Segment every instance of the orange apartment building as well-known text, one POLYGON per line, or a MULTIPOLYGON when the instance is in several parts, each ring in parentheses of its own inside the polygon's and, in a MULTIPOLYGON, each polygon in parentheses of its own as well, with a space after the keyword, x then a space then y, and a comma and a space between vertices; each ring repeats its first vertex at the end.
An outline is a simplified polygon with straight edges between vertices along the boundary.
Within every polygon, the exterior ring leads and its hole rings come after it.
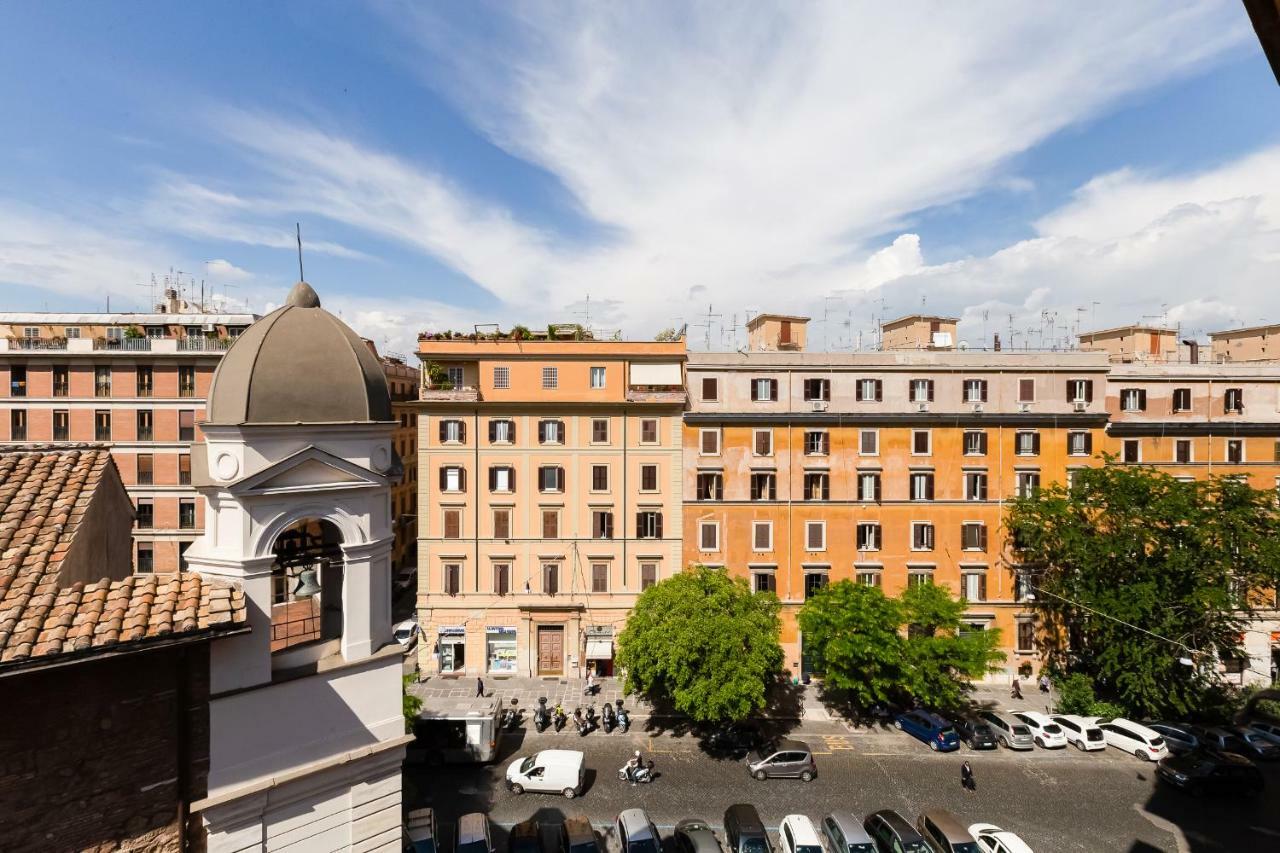
POLYGON ((135 508, 134 565, 137 572, 173 572, 180 568, 186 547, 203 531, 204 505, 191 485, 191 444, 201 439, 198 425, 204 417, 205 399, 213 372, 229 344, 257 318, 249 314, 199 313, 170 290, 155 313, 0 313, 0 443, 33 444, 92 442, 108 444, 135 508))
POLYGON ((684 567, 681 509, 685 342, 585 341, 581 334, 540 339, 420 337, 419 354, 424 364, 418 407, 419 486, 418 563, 419 665, 422 673, 576 675, 613 673, 613 640, 641 591, 684 567))

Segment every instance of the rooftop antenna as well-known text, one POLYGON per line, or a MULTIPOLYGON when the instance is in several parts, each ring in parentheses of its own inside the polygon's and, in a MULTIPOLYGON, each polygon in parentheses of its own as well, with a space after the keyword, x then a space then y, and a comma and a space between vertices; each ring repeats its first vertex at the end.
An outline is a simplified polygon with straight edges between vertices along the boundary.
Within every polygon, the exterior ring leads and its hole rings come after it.
POLYGON ((299 272, 299 281, 305 281, 305 277, 303 267, 303 260, 302 243, 300 233, 300 223, 295 222, 299 272))
POLYGON ((704 328, 704 347, 706 351, 710 351, 711 332, 713 324, 713 319, 718 319, 722 316, 713 313, 713 306, 709 304, 705 323, 692 324, 694 328, 704 328))
POLYGON ((987 325, 989 314, 989 309, 983 309, 982 314, 983 329, 982 336, 982 348, 985 349, 987 340, 987 325))

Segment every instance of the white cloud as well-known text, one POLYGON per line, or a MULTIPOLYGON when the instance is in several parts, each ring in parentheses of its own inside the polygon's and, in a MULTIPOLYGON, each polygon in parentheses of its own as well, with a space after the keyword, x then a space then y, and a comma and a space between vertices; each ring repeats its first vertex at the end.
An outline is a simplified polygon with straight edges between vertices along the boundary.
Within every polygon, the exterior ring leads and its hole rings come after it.
POLYGON ((241 281, 251 277, 253 274, 225 259, 213 259, 205 262, 205 269, 210 278, 217 281, 241 281))

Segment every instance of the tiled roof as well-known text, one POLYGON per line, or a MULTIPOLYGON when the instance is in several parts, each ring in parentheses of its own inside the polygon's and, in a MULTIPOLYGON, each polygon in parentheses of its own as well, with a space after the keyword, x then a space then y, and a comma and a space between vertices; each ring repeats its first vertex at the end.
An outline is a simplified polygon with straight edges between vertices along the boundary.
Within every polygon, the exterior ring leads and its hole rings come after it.
POLYGON ((65 584, 60 581, 60 566, 70 549, 94 493, 112 462, 109 451, 98 445, 37 448, 0 448, 0 667, 64 654, 89 652, 128 643, 144 642, 206 631, 238 628, 246 623, 245 598, 239 588, 192 573, 161 575, 131 575, 121 579, 65 584))

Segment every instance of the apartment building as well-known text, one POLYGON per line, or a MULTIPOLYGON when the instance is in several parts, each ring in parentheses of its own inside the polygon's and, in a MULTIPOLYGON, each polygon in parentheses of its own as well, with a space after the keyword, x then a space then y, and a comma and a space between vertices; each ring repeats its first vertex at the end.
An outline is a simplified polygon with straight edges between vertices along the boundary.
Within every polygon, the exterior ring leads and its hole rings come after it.
POLYGON ((682 444, 685 342, 598 341, 578 332, 568 337, 486 336, 431 335, 420 338, 419 355, 424 363, 418 410, 419 492, 418 556, 419 660, 421 672, 576 676, 613 673, 613 641, 641 591, 685 566, 681 528, 682 444))
POLYGON ((0 313, 0 443, 39 445, 90 442, 107 444, 135 507, 134 566, 139 573, 178 571, 187 547, 202 533, 204 505, 191 485, 191 445, 199 439, 208 388, 217 364, 232 341, 256 319, 256 315, 200 312, 170 291, 154 313, 0 313))
POLYGON ((393 417, 397 424, 393 434, 393 446, 401 461, 403 472, 400 479, 391 486, 391 516, 395 539, 392 556, 392 567, 396 570, 416 564, 417 552, 416 520, 417 516, 417 426, 418 414, 416 408, 420 378, 420 368, 408 364, 406 357, 398 353, 378 354, 376 347, 371 341, 365 342, 376 355, 386 377, 391 400, 393 417))
POLYGON ((969 601, 968 624, 972 630, 1000 629, 1010 657, 1004 666, 1037 665, 1034 615, 1017 590, 1014 573, 1005 565, 1002 526, 1006 501, 1095 462, 1106 439, 1109 358, 1105 352, 955 352, 949 318, 915 317, 893 322, 895 350, 852 354, 784 351, 766 341, 754 341, 746 353, 691 353, 686 364, 690 403, 684 419, 684 528, 686 561, 723 566, 749 580, 755 590, 775 592, 783 603, 783 645, 788 668, 797 673, 807 668, 795 616, 806 599, 829 582, 850 579, 899 595, 909 584, 942 583, 969 601))

